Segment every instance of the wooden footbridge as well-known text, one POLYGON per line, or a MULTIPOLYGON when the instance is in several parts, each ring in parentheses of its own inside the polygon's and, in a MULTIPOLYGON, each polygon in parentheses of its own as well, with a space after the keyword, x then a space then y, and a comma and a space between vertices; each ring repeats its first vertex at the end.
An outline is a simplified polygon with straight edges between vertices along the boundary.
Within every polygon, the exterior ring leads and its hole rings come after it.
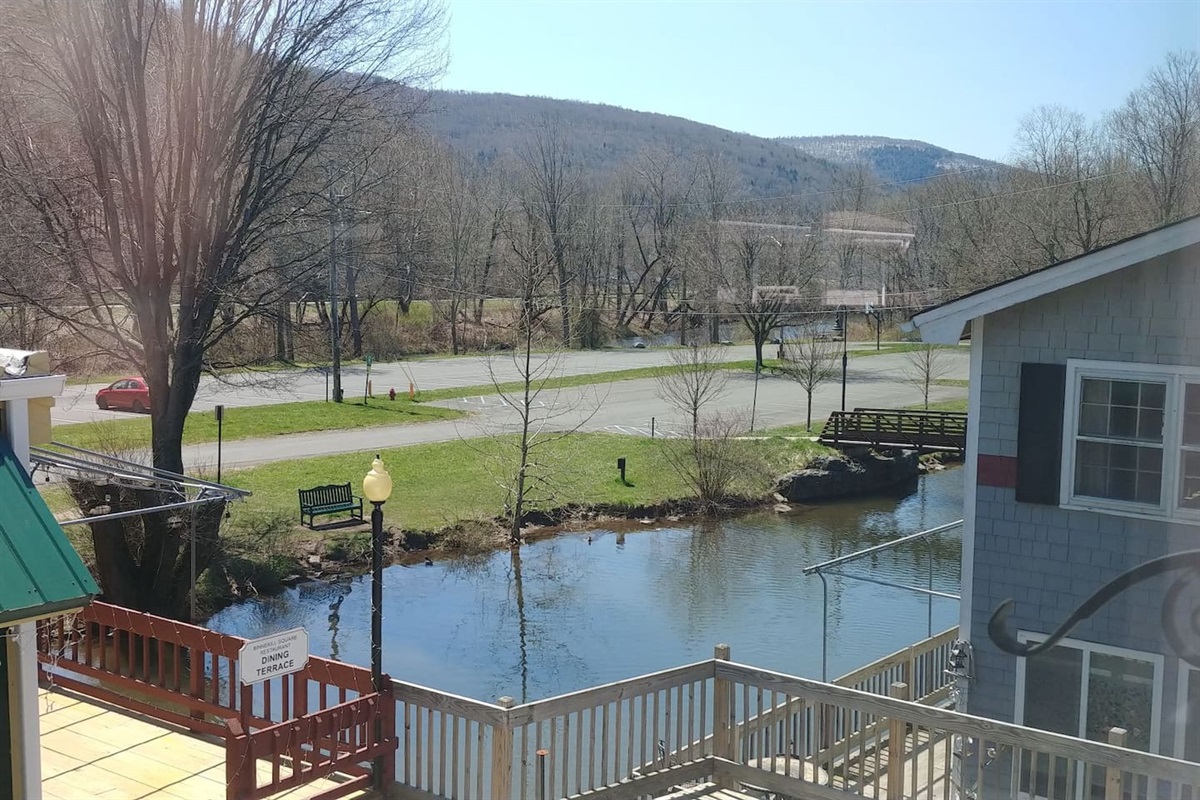
POLYGON ((967 414, 962 412, 920 411, 868 408, 857 408, 852 411, 833 411, 826 423, 819 439, 822 444, 833 447, 860 446, 913 449, 919 452, 934 451, 964 453, 966 445, 967 414))

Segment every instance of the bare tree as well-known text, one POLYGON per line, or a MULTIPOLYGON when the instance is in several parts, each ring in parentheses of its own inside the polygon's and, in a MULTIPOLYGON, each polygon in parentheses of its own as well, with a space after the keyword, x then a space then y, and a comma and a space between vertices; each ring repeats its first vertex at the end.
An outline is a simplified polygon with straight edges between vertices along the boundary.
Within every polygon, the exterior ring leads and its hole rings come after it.
POLYGON ((717 153, 706 151, 697 155, 697 178, 695 195, 699 209, 686 241, 687 257, 697 269, 693 269, 692 288, 693 295, 703 298, 699 305, 708 313, 709 343, 719 343, 720 316, 718 298, 726 289, 724 279, 725 270, 726 228, 720 223, 730 211, 730 205, 737 193, 737 178, 733 167, 717 153))
POLYGON ((950 373, 952 367, 943 349, 930 345, 906 353, 906 363, 902 373, 902 381, 921 392, 925 409, 928 410, 931 388, 940 380, 950 373))
POLYGON ((633 270, 622 269, 618 277, 617 323, 619 327, 628 326, 637 314, 642 313, 644 325, 648 327, 655 313, 666 309, 668 288, 682 262, 680 258, 681 230, 697 177, 695 166, 674 153, 663 150, 648 150, 639 154, 622 180, 621 200, 630 241, 629 248, 635 258, 633 270))
POLYGON ((460 329, 465 319, 465 308, 469 301, 468 277, 474 264, 481 260, 481 250, 486 246, 487 226, 483 204, 481 180, 467 164, 455 157, 444 160, 442 167, 444 192, 437 202, 437 223, 439 231, 441 270, 435 279, 435 294, 431 298, 434 308, 449 327, 452 353, 458 355, 462 346, 460 329))
POLYGON ((806 420, 806 430, 812 432, 812 404, 813 394, 819 386, 832 379, 837 374, 839 362, 839 353, 835 343, 829 340, 812 337, 787 342, 784 346, 784 358, 779 367, 785 376, 799 384, 805 392, 807 401, 806 420))
POLYGON ((537 126, 532 137, 517 154, 524 167, 524 186, 518 197, 528 219, 543 227, 548 254, 555 278, 561 319, 562 342, 565 347, 571 346, 570 294, 573 274, 568 261, 571 240, 577 218, 573 205, 582 188, 582 182, 579 164, 575 159, 564 128, 556 117, 544 117, 537 126))
POLYGON ((695 345, 670 351, 670 364, 658 371, 656 378, 659 396, 674 409, 689 418, 693 439, 699 435, 701 412, 706 405, 720 397, 724 392, 728 382, 728 372, 725 368, 723 352, 719 347, 712 345, 695 345))
POLYGON ((785 324, 816 289, 817 262, 815 237, 807 236, 804 227, 755 221, 738 220, 721 222, 727 228, 719 265, 720 295, 725 306, 733 312, 751 335, 755 346, 756 366, 761 369, 763 362, 763 348, 775 330, 785 324))
MULTIPOLYGON (((370 93, 388 88, 377 74, 419 83, 440 69, 441 6, 434 0, 252 0, 236 3, 198 3, 193 0, 100 0, 38 4, 34 27, 6 39, 36 92, 35 103, 11 93, 0 108, 0 173, 38 213, 57 273, 29 300, 77 335, 141 370, 150 389, 153 466, 182 474, 182 431, 205 367, 205 353, 245 319, 275 305, 271 260, 253 258, 269 241, 273 226, 303 203, 293 193, 293 180, 325 143, 360 121, 370 93)), ((121 577, 103 587, 108 598, 124 605, 174 615, 184 534, 161 513, 122 527, 124 537, 93 531, 98 559, 115 562, 101 574, 121 577)))
POLYGON ((1140 173, 1142 189, 1149 204, 1149 225, 1165 224, 1188 214, 1196 202, 1200 159, 1200 59, 1194 51, 1168 54, 1164 63, 1151 72, 1145 84, 1130 95, 1122 107, 1110 117, 1110 126, 1121 148, 1140 173))
POLYGON ((1031 246, 1029 261, 1040 264, 1053 263, 1091 250, 1120 238, 1124 231, 1121 222, 1128 209, 1122 204, 1120 195, 1124 176, 1117 175, 1116 158, 1100 130, 1088 124, 1082 115, 1057 106, 1042 106, 1023 118, 1018 131, 1015 164, 1018 168, 1009 176, 1013 198, 1003 206, 1014 223, 1014 232, 1031 246))
POLYGON ((557 288, 551 242, 546 239, 547 230, 538 220, 527 218, 525 227, 511 227, 507 236, 516 258, 511 275, 510 294, 518 299, 517 345, 509 355, 517 376, 515 386, 500 374, 495 359, 488 360, 489 378, 501 400, 516 413, 518 428, 515 445, 510 449, 502 438, 496 440, 503 453, 495 461, 499 466, 498 481, 505 493, 504 514, 512 547, 520 545, 520 532, 532 499, 551 499, 560 482, 549 465, 553 445, 573 433, 590 419, 590 415, 576 416, 577 403, 566 404, 557 401, 561 393, 547 387, 560 371, 563 344, 548 354, 540 353, 538 331, 547 312, 555 306, 557 288), (544 399, 548 394, 554 397, 548 402, 544 399))
POLYGON ((745 419, 739 414, 715 413, 705 417, 692 437, 685 439, 664 439, 662 445, 665 458, 704 504, 714 508, 719 507, 731 497, 740 482, 765 472, 756 460, 750 443, 740 438, 746 427, 745 419))

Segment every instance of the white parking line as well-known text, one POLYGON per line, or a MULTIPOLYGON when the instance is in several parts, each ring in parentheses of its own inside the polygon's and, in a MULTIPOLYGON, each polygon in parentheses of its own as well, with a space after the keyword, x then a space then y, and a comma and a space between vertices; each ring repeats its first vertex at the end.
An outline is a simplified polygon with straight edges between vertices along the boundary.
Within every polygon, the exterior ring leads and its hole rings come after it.
POLYGON ((656 427, 652 432, 649 427, 617 425, 608 425, 601 429, 607 432, 616 433, 624 435, 673 439, 676 438, 682 438, 683 434, 673 430, 656 427))

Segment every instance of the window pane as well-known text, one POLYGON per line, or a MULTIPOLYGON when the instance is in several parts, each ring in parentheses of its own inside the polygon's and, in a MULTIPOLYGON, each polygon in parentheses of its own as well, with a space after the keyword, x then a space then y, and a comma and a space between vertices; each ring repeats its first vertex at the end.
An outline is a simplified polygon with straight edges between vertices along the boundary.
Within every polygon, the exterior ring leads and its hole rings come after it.
POLYGON ((1144 408, 1149 408, 1161 410, 1165 408, 1166 384, 1162 383, 1140 383, 1141 391, 1140 405, 1144 408))
POLYGON ((1179 504, 1180 508, 1200 509, 1200 452, 1194 451, 1183 451, 1181 462, 1180 495, 1179 504))
POLYGON ((1127 439, 1137 438, 1137 418, 1138 412, 1136 408, 1115 406, 1110 410, 1109 429, 1109 435, 1127 439))
POLYGON ((1125 381, 1113 381, 1111 384, 1111 404, 1115 406, 1125 406, 1136 407, 1138 403, 1140 384, 1135 382, 1125 381))
POLYGON ((1026 660, 1024 711, 1024 724, 1030 727, 1075 736, 1079 733, 1080 698, 1082 682, 1083 651, 1057 645, 1046 652, 1026 660))
POLYGON ((1106 741, 1109 729, 1122 726, 1128 733, 1126 747, 1149 751, 1152 720, 1151 714, 1155 674, 1154 664, 1146 661, 1092 652, 1090 655, 1086 737, 1096 741, 1106 741))
POLYGON ((1128 470, 1109 470, 1108 475, 1107 489, 1104 496, 1110 499, 1136 501, 1136 473, 1128 470))
POLYGON ((1162 441, 1163 431, 1163 411, 1154 409, 1143 409, 1139 412, 1136 438, 1151 441, 1162 441))
POLYGON ((1078 442, 1077 455, 1077 463, 1087 466, 1098 466, 1103 467, 1107 466, 1108 461, 1107 456, 1109 445, 1100 442, 1084 441, 1078 442))
POLYGON ((1093 497, 1105 497, 1106 474, 1103 468, 1097 467, 1089 467, 1081 464, 1077 466, 1076 475, 1075 494, 1093 497))
POLYGON ((1133 499, 1137 502, 1153 505, 1159 505, 1162 496, 1161 487, 1161 475, 1156 473, 1137 472, 1136 494, 1133 499))
POLYGON ((1106 405, 1084 403, 1081 407, 1079 426, 1079 434, 1105 436, 1108 431, 1108 409, 1106 405))
POLYGON ((1082 401, 1086 403, 1091 403, 1107 405, 1109 402, 1109 381, 1103 380, 1085 378, 1081 381, 1082 385, 1082 401))

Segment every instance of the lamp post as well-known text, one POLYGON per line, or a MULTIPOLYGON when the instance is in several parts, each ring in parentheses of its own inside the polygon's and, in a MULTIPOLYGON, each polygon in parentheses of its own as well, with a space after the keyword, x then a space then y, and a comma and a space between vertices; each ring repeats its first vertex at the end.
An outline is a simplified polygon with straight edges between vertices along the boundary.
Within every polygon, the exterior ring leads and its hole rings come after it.
POLYGON ((841 409, 844 413, 846 406, 846 392, 847 376, 848 354, 847 350, 848 342, 848 314, 845 306, 840 306, 838 310, 838 316, 840 323, 843 342, 843 347, 841 377, 841 409))
MULTIPOLYGON (((371 629, 371 669, 373 690, 379 695, 383 694, 382 659, 382 608, 383 516, 382 506, 390 497, 392 486, 391 478, 378 454, 363 481, 363 496, 374 506, 371 515, 372 542, 371 629)), ((382 779, 384 772, 383 756, 377 756, 373 762, 372 776, 376 789, 383 790, 382 779)), ((375 742, 377 746, 382 738, 382 719, 377 715, 374 722, 375 742)))
POLYGON ((217 455, 216 482, 221 483, 222 467, 222 454, 223 432, 224 405, 218 403, 214 410, 218 430, 217 449, 217 455))

